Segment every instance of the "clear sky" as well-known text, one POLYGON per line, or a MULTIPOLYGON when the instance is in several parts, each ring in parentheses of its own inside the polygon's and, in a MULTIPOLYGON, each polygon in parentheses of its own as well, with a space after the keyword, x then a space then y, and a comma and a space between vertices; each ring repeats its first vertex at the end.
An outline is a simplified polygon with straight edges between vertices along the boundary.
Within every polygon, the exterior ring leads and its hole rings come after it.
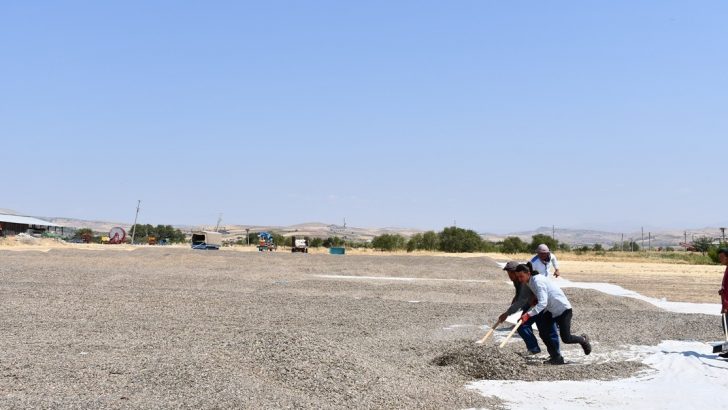
POLYGON ((0 3, 0 128, 2 168, 0 206, 27 214, 132 222, 137 200, 142 199, 141 224, 214 224, 220 212, 226 224, 291 224, 314 221, 372 227, 392 226, 437 229, 453 224, 486 232, 503 232, 547 226, 625 230, 642 226, 691 228, 728 222, 728 192, 725 187, 728 133, 728 5, 725 1, 334 1, 189 2, 169 1, 61 1, 0 3))

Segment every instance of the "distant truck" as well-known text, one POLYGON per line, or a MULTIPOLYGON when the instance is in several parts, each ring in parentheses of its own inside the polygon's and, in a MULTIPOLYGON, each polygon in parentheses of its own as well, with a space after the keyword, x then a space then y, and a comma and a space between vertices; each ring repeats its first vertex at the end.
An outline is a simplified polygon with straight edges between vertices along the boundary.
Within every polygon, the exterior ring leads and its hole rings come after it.
POLYGON ((277 249, 277 245, 275 243, 272 235, 267 232, 261 232, 258 234, 259 242, 257 247, 259 251, 263 252, 264 251, 273 251, 277 249))
POLYGON ((194 232, 192 236, 192 243, 191 247, 194 249, 208 249, 215 250, 219 249, 222 243, 222 234, 218 232, 202 231, 194 232))
POLYGON ((292 243, 291 252, 293 253, 300 252, 304 253, 308 253, 308 239, 306 238, 297 238, 293 235, 291 238, 291 245, 292 243))

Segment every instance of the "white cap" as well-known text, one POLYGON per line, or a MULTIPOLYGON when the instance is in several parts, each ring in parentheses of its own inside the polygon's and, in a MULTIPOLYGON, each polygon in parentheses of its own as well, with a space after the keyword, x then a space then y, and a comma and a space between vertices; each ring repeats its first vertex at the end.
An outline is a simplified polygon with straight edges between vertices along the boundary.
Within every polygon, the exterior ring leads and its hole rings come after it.
POLYGON ((550 251, 547 245, 543 244, 540 244, 537 248, 537 253, 549 253, 550 251))

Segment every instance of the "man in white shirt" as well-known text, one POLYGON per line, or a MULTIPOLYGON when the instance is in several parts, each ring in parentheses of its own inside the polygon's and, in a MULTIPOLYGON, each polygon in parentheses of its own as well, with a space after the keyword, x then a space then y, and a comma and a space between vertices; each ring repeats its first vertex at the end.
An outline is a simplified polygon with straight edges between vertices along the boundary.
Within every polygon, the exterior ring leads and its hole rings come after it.
MULTIPOLYGON (((573 313, 572 307, 563 291, 556 284, 539 273, 535 272, 530 264, 518 265, 515 272, 515 276, 518 282, 527 284, 537 298, 537 303, 521 316, 521 323, 526 322, 537 315, 542 314, 539 329, 551 328, 554 324, 558 325, 561 341, 565 344, 580 344, 585 354, 589 355, 592 349, 589 337, 584 334, 578 336, 571 334, 571 324, 573 313)), ((560 353, 558 346, 547 338, 543 338, 550 356, 547 363, 556 365, 564 364, 564 360, 560 353)))
POLYGON ((530 261, 533 267, 533 269, 537 271, 545 277, 549 277, 549 268, 553 266, 553 274, 557 279, 560 275, 557 259, 555 255, 551 253, 547 245, 545 244, 540 244, 537 248, 537 253, 530 261))

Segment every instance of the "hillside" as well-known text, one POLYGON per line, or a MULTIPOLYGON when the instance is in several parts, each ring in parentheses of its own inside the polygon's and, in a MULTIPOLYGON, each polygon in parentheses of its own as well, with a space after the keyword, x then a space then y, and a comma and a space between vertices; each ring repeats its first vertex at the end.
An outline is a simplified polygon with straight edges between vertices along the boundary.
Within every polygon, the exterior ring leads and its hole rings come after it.
MULTIPOLYGON (((414 228, 391 227, 377 228, 357 227, 315 222, 287 226, 247 225, 238 224, 221 226, 220 230, 224 232, 226 237, 244 236, 247 228, 250 232, 269 231, 275 231, 287 236, 295 235, 326 238, 332 236, 337 236, 351 240, 360 241, 367 241, 378 235, 387 234, 399 234, 408 237, 425 231, 414 228)), ((606 246, 610 246, 621 241, 623 236, 625 241, 633 240, 637 243, 641 243, 641 231, 635 231, 622 233, 585 229, 555 229, 555 235, 557 240, 573 245, 592 245, 598 243, 606 246)), ((707 236, 713 238, 721 238, 721 230, 716 227, 706 227, 695 229, 689 229, 685 231, 673 230, 655 230, 652 234, 651 247, 668 246, 676 246, 684 241, 687 231, 687 240, 691 241, 693 237, 707 236)), ((120 226, 126 229, 130 227, 129 223, 89 220, 59 217, 38 217, 66 227, 79 228, 89 228, 99 232, 106 232, 115 226, 120 226)), ((552 227, 540 227, 530 231, 519 231, 505 234, 491 233, 480 233, 483 238, 492 241, 499 241, 509 236, 516 236, 526 241, 530 241, 532 236, 536 234, 552 235, 552 227)), ((214 226, 173 225, 187 233, 194 230, 213 230, 214 226)), ((649 232, 645 231, 644 238, 644 247, 649 245, 649 232)))

